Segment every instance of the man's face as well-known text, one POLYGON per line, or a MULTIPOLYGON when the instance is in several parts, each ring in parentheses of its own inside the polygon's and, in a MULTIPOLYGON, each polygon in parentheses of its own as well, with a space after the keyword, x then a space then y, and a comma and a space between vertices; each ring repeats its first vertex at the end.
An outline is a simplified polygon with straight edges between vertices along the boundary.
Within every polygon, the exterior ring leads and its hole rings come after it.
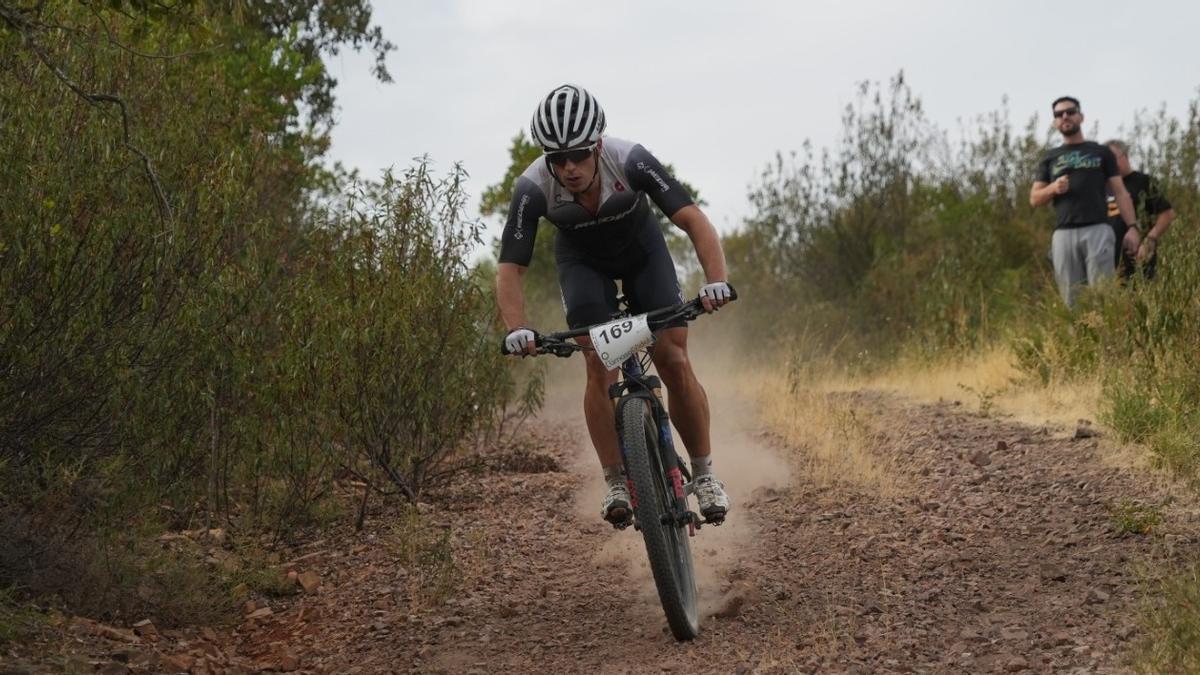
POLYGON ((1053 110, 1055 127, 1065 137, 1073 136, 1079 132, 1083 116, 1078 106, 1072 102, 1068 101, 1061 101, 1055 105, 1053 110))
POLYGON ((547 156, 558 178, 569 191, 576 192, 584 190, 592 181, 596 168, 596 153, 600 147, 598 143, 588 148, 558 153, 552 153, 547 156))

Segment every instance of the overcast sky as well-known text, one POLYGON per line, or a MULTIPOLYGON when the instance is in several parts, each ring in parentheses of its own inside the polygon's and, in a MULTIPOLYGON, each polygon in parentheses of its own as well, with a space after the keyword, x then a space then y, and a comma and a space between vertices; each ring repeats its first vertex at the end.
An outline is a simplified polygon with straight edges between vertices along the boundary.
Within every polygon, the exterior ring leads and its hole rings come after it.
POLYGON ((724 232, 737 227, 749 211, 746 193, 775 152, 798 149, 807 138, 819 147, 837 143, 843 106, 853 101, 857 81, 886 81, 901 70, 933 121, 951 130, 959 121, 1000 108, 1005 95, 1014 125, 1021 126, 1035 113, 1048 129, 1050 100, 1063 93, 1081 98, 1089 132, 1097 122, 1102 136, 1113 133, 1139 110, 1165 105, 1170 114, 1182 116, 1200 88, 1200 1, 1063 1, 975 2, 934 0, 814 2, 773 2, 700 0, 575 2, 563 0, 374 0, 375 20, 397 48, 387 60, 395 82, 381 85, 369 76, 370 57, 348 53, 330 59, 340 108, 330 156, 373 177, 387 166, 403 167, 427 153, 443 170, 460 161, 469 172, 473 211, 482 190, 503 177, 512 136, 526 128, 537 102, 559 83, 572 82, 590 89, 606 110, 609 134, 642 143, 703 194, 711 220, 724 232))

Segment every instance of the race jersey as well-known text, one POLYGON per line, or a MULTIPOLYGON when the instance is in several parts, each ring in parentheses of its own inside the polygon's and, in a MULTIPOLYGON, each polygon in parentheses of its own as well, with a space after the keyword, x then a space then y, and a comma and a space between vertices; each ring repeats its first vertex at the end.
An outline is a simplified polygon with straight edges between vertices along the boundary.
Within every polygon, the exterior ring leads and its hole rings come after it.
POLYGON ((652 154, 641 145, 617 138, 605 137, 598 157, 600 196, 598 213, 594 214, 577 202, 573 194, 557 182, 544 158, 534 161, 516 181, 507 221, 502 235, 499 262, 528 266, 532 258, 539 219, 544 217, 558 228, 560 250, 563 244, 601 262, 617 260, 645 241, 647 228, 657 230, 658 224, 646 199, 647 194, 668 218, 685 206, 693 204, 692 198, 652 154))

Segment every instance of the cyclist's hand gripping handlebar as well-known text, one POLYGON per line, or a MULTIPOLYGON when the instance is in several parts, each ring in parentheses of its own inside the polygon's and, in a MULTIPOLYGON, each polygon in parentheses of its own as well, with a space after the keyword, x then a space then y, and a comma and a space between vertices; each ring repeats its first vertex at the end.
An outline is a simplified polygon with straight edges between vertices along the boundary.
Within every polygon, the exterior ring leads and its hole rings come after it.
POLYGON ((728 302, 736 299, 736 293, 731 285, 724 281, 719 281, 704 285, 699 292, 699 298, 703 307, 706 312, 710 312, 715 311, 728 302))
POLYGON ((500 346, 502 355, 514 355, 519 354, 523 356, 530 354, 528 347, 532 345, 536 346, 540 344, 541 336, 531 329, 524 327, 520 327, 509 332, 500 346))

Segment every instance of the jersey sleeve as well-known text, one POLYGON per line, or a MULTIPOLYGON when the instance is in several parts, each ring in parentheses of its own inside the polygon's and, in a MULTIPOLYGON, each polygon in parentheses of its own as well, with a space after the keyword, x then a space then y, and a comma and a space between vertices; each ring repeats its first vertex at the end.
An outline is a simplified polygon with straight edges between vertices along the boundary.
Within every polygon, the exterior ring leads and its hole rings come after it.
POLYGON ((514 263, 524 266, 528 266, 532 258, 539 221, 546 212, 547 207, 545 195, 534 182, 523 176, 517 179, 505 227, 502 234, 499 263, 514 263))
POLYGON ((625 171, 633 188, 646 192, 664 214, 671 218, 680 208, 694 204, 693 199, 682 186, 649 151, 639 144, 634 146, 626 160, 625 171))
POLYGON ((1049 155, 1041 159, 1038 163, 1035 172, 1034 181, 1036 182, 1051 183, 1050 167, 1050 160, 1049 155))
POLYGON ((1101 165, 1105 178, 1110 178, 1120 175, 1114 153, 1106 146, 1100 146, 1101 165))

